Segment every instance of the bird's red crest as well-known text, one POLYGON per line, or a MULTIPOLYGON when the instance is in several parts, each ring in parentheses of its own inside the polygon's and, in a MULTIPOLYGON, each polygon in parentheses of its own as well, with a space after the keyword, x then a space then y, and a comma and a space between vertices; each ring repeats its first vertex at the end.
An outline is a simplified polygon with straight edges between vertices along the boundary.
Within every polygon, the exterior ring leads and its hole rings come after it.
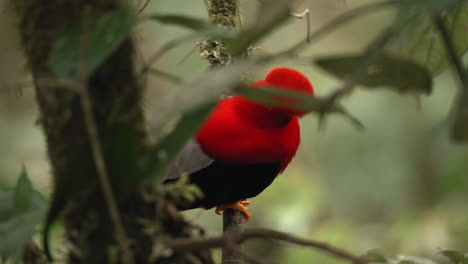
POLYGON ((310 95, 314 95, 314 90, 312 85, 309 81, 308 78, 298 71, 293 69, 283 67, 279 67, 274 69, 269 72, 265 79, 266 83, 273 86, 287 88, 285 89, 306 93, 310 95))
MULTIPOLYGON (((308 78, 298 71, 290 68, 283 67, 275 68, 268 73, 265 80, 261 80, 250 85, 250 86, 255 87, 270 86, 291 91, 300 92, 304 93, 310 96, 314 96, 314 89, 308 78)), ((275 99, 280 105, 284 105, 286 109, 297 104, 297 102, 293 99, 280 97, 275 99)), ((288 111, 293 115, 302 116, 307 113, 301 111, 293 110, 288 111)))

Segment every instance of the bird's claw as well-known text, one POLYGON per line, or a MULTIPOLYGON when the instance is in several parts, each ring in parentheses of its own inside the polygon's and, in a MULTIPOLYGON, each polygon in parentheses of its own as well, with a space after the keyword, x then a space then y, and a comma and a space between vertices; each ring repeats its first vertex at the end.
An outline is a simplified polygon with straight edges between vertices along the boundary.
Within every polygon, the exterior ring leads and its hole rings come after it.
POLYGON ((239 211, 243 213, 245 222, 248 222, 250 219, 251 215, 248 210, 246 206, 251 204, 249 203, 251 202, 244 200, 242 200, 235 203, 227 204, 223 204, 216 206, 215 213, 218 215, 222 215, 221 211, 222 211, 229 208, 232 209, 239 211))

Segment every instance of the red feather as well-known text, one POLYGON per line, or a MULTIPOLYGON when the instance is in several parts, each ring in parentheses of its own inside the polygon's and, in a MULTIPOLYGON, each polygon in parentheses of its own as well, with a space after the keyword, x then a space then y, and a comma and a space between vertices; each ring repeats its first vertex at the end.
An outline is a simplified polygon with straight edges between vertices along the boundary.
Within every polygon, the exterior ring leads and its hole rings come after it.
MULTIPOLYGON (((220 101, 203 125, 197 134, 197 140, 205 153, 214 159, 227 162, 246 164, 280 162, 282 171, 285 169, 295 154, 300 141, 300 132, 297 118, 306 113, 282 108, 269 107, 249 100, 241 96, 235 96, 220 101)), ((265 79, 252 84, 253 87, 264 86, 273 86, 289 90, 298 91, 313 95, 314 91, 312 86, 306 77, 296 70, 285 68, 276 68, 269 72, 265 79)))

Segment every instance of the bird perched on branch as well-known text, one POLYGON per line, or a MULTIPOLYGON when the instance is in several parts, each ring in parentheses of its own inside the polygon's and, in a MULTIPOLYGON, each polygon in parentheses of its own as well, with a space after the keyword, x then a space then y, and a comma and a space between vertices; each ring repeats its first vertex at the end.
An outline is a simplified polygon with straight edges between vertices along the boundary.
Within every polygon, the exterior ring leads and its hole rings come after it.
MULTIPOLYGON (((191 205, 178 208, 184 210, 201 207, 208 209, 214 207, 217 214, 228 207, 242 212, 246 221, 251 217, 246 205, 251 204, 245 199, 257 196, 272 183, 278 174, 284 171, 296 153, 300 140, 300 132, 298 118, 307 113, 297 110, 265 105, 250 100, 240 95, 237 95, 220 101, 204 122, 193 140, 188 143, 169 170, 164 183, 172 183, 180 179, 182 173, 188 173, 189 182, 198 186, 204 194, 203 198, 196 201, 191 205)), ((258 87, 273 87, 286 90, 302 92, 310 96, 314 94, 313 86, 305 76, 296 70, 288 68, 275 68, 267 74, 266 78, 250 85, 254 89, 258 87)))

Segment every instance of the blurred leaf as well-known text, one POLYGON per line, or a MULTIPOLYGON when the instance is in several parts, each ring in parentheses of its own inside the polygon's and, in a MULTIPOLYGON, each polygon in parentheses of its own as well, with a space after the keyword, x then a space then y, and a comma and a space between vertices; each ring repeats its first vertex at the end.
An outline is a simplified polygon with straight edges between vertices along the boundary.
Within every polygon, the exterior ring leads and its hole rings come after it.
POLYGON ((321 58, 315 61, 321 68, 339 78, 347 80, 352 80, 367 87, 387 87, 399 92, 404 93, 408 92, 430 94, 432 90, 432 78, 429 72, 424 67, 410 61, 386 54, 381 54, 377 59, 368 66, 365 74, 359 76, 359 79, 354 79, 356 70, 366 64, 368 59, 367 56, 361 55, 339 56, 321 58))
POLYGON ((463 253, 459 251, 453 250, 442 249, 438 251, 440 252, 439 253, 448 258, 454 264, 468 264, 468 258, 467 254, 463 253))
POLYGON ((387 258, 384 254, 384 253, 377 249, 372 249, 374 250, 369 250, 366 254, 362 255, 361 254, 361 258, 368 260, 369 264, 438 264, 433 261, 429 259, 411 256, 406 256, 402 255, 398 256, 399 257, 395 259, 387 258))
POLYGON ((204 29, 208 27, 210 25, 204 20, 200 19, 181 15, 168 15, 154 14, 149 17, 153 20, 155 20, 163 24, 167 24, 179 26, 187 28, 195 31, 199 31, 204 29))
POLYGON ((172 110, 177 111, 180 113, 186 113, 191 111, 197 107, 214 100, 215 101, 224 95, 226 91, 228 91, 244 83, 243 79, 246 75, 257 67, 254 62, 248 61, 239 61, 234 64, 225 65, 222 67, 216 67, 207 72, 204 73, 197 77, 193 80, 186 83, 182 89, 184 91, 178 96, 179 104, 173 106, 172 110))
POLYGON ((420 12, 424 10, 427 10, 432 13, 438 13, 443 12, 449 10, 453 8, 457 5, 466 1, 467 0, 442 0, 444 1, 438 0, 403 0, 402 2, 401 0, 402 8, 406 9, 410 8, 414 8, 415 10, 420 12))
POLYGON ((11 192, 0 191, 0 222, 7 220, 10 216, 13 208, 14 194, 15 193, 11 192))
POLYGON ((193 136, 212 109, 223 92, 232 88, 239 86, 242 82, 243 75, 255 66, 249 62, 238 62, 238 63, 216 68, 202 75, 184 86, 186 91, 195 91, 182 94, 179 99, 180 103, 173 107, 183 114, 172 132, 160 140, 158 144, 148 152, 147 156, 144 160, 142 167, 143 172, 142 181, 154 181, 161 175, 176 156, 185 145, 188 140, 193 136))
MULTIPOLYGON (((393 43, 389 47, 389 52, 416 62, 428 68, 432 73, 437 74, 444 70, 449 64, 445 49, 439 34, 433 25, 431 17, 427 14, 415 11, 407 16, 411 16, 408 20, 401 33, 393 43)), ((461 4, 443 14, 443 19, 450 32, 457 54, 461 56, 468 50, 468 37, 466 24, 468 24, 468 4, 461 4)), ((446 1, 436 1, 442 3, 446 1)))
POLYGON ((429 259, 419 257, 411 256, 399 256, 397 260, 396 261, 392 261, 392 263, 399 264, 437 264, 437 263, 429 259))
POLYGON ((170 164, 187 142, 196 132, 202 123, 215 105, 217 101, 213 100, 203 104, 184 114, 172 132, 160 141, 148 154, 144 162, 143 169, 143 181, 151 180, 152 181, 158 178, 170 164))
POLYGON ((456 104, 455 109, 454 118, 454 122, 451 131, 451 138, 456 142, 468 142, 468 91, 463 90, 461 94, 455 103, 456 104))
POLYGON ((54 41, 50 57, 50 61, 53 72, 59 77, 74 80, 79 80, 79 75, 81 58, 83 50, 82 43, 83 33, 87 32, 87 63, 86 67, 89 74, 95 72, 98 67, 103 64, 128 37, 133 26, 136 20, 136 16, 132 12, 123 10, 113 10, 89 22, 89 29, 84 30, 85 23, 81 19, 67 24, 57 35, 54 41))
POLYGON ((36 227, 40 222, 43 218, 46 209, 39 211, 39 210, 26 213, 17 216, 6 221, 0 222, 0 237, 2 238, 0 241, 0 257, 5 259, 10 257, 18 253, 26 242, 28 242, 32 237, 36 230, 36 227))
POLYGON ((361 258, 366 260, 371 263, 387 263, 387 259, 384 254, 380 250, 376 249, 372 249, 374 250, 370 250, 364 254, 360 256, 361 258))
POLYGON ((148 72, 157 77, 161 77, 161 79, 164 79, 174 84, 179 85, 183 83, 183 82, 182 78, 176 75, 169 72, 167 72, 154 68, 150 68, 148 71, 148 72))
POLYGON ((19 178, 15 189, 15 193, 13 207, 13 213, 16 215, 27 212, 30 208, 32 205, 32 198, 31 200, 33 193, 32 184, 28 178, 24 166, 23 168, 19 178))
POLYGON ((292 91, 274 87, 260 87, 238 86, 235 91, 240 94, 254 101, 269 105, 288 108, 305 111, 318 111, 322 107, 324 103, 323 101, 308 94, 300 92, 292 91))
POLYGON ((138 185, 141 171, 140 166, 141 151, 139 147, 138 136, 138 132, 129 126, 117 125, 104 132, 102 138, 104 155, 106 159, 106 164, 113 165, 108 167, 108 171, 111 176, 111 181, 112 187, 117 198, 124 200, 130 192, 134 190, 138 185))
POLYGON ((250 99, 264 104, 271 105, 309 112, 315 112, 323 115, 329 113, 338 113, 343 115, 355 124, 358 128, 363 128, 361 122, 351 115, 342 107, 336 104, 332 105, 325 99, 320 99, 301 92, 290 91, 273 87, 256 87, 238 86, 235 91, 240 94, 250 99))
POLYGON ((275 2, 275 5, 266 5, 269 6, 274 6, 275 12, 270 12, 269 8, 260 9, 260 13, 256 16, 260 19, 254 25, 254 27, 245 30, 239 33, 239 34, 236 38, 227 40, 226 43, 230 51, 234 57, 242 54, 246 52, 247 48, 256 42, 262 39, 288 20, 290 17, 290 13, 291 11, 289 7, 291 3, 288 1, 280 0, 282 1, 275 2), (277 5, 281 3, 281 8, 277 5))
POLYGON ((46 202, 42 195, 31 187, 32 185, 27 176, 25 169, 23 169, 13 192, 0 192, 0 220, 0 257, 5 259, 14 255, 19 251, 26 242, 30 240, 35 231, 36 226, 44 218, 46 207, 46 202))

